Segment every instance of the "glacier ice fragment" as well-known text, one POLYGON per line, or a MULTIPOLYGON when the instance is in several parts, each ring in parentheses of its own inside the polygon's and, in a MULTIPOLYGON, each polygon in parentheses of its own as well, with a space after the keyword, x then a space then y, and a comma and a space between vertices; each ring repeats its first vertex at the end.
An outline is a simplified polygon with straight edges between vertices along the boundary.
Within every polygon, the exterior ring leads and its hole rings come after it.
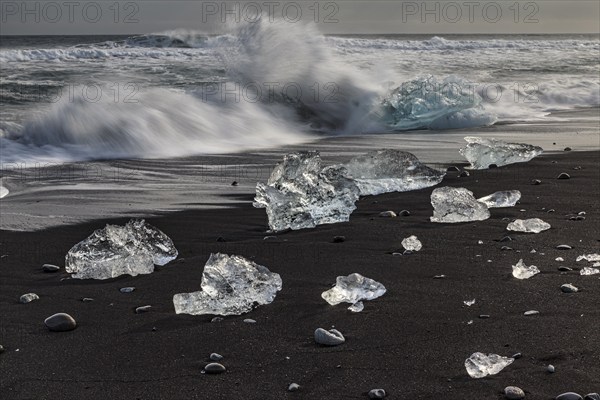
POLYGON ((585 267, 580 270, 580 275, 591 275, 600 274, 600 269, 596 268, 589 267, 585 267))
POLYGON ((422 244, 418 239, 416 236, 413 235, 404 239, 403 239, 401 243, 405 250, 413 251, 417 251, 421 250, 422 246, 422 244))
POLYGON ((373 300, 385 294, 386 288, 380 283, 372 279, 363 276, 357 273, 354 273, 347 276, 338 276, 336 280, 336 285, 332 288, 322 293, 322 298, 327 301, 330 305, 336 305, 345 302, 353 304, 363 300, 373 300))
POLYGON ((348 162, 341 165, 346 168, 345 176, 353 180, 359 186, 361 196, 395 192, 402 192, 416 190, 436 185, 442 181, 445 173, 431 168, 421 163, 416 156, 411 153, 392 149, 375 150, 355 157, 348 162))
POLYGON ((346 169, 340 165, 321 168, 321 159, 317 151, 308 152, 304 151, 287 154, 284 158, 283 162, 278 164, 272 172, 267 184, 258 183, 256 187, 256 194, 253 205, 257 208, 266 208, 270 228, 274 231, 282 231, 288 229, 295 230, 314 227, 318 225, 348 221, 360 194, 359 187, 350 179, 345 177, 346 169))
POLYGON ((512 190, 508 191, 499 191, 484 197, 477 199, 477 201, 484 203, 489 208, 497 208, 510 207, 515 206, 518 201, 521 197, 520 191, 516 190, 512 190))
POLYGON ((507 225, 507 230, 520 232, 531 233, 539 233, 546 230, 550 229, 551 225, 542 220, 538 218, 534 218, 530 219, 525 219, 527 220, 517 219, 507 225))
POLYGON ((432 218, 430 218, 432 222, 445 223, 455 223, 484 220, 490 218, 490 213, 486 205, 477 201, 474 197, 472 192, 464 188, 447 187, 435 188, 431 195, 431 203, 434 209, 432 218))
POLYGON ((185 313, 194 315, 211 314, 224 316, 229 315, 239 315, 251 311, 255 305, 263 305, 271 303, 275 298, 278 291, 282 290, 282 281, 279 274, 271 272, 265 267, 257 264, 240 256, 216 253, 211 255, 205 265, 201 282, 201 291, 175 294, 173 298, 174 307, 177 314, 185 313))
POLYGON ((532 265, 528 266, 524 264, 523 259, 520 259, 517 264, 512 266, 512 274, 515 278, 523 280, 524 279, 528 279, 537 274, 541 272, 536 266, 532 265))
POLYGON ((107 224, 105 228, 97 230, 88 237, 71 248, 65 257, 65 268, 67 272, 72 273, 72 278, 85 279, 109 279, 125 274, 133 276, 152 273, 155 265, 164 265, 176 258, 178 253, 171 239, 161 231, 142 220, 132 219, 124 226, 107 224))
POLYGON ((472 354, 469 358, 465 360, 465 366, 468 373, 472 378, 482 378, 489 375, 494 375, 498 373, 507 366, 514 362, 514 358, 505 357, 495 354, 488 354, 488 355, 478 352, 472 354))
POLYGON ((479 137, 465 137, 464 139, 468 142, 467 146, 458 151, 470 162, 473 169, 486 169, 492 164, 498 166, 502 166, 510 164, 529 161, 543 152, 542 147, 519 143, 510 143, 494 139, 486 139, 479 137))
POLYGON ((576 261, 578 262, 582 260, 585 260, 589 262, 596 262, 600 261, 600 254, 595 253, 593 254, 581 255, 577 257, 576 261))

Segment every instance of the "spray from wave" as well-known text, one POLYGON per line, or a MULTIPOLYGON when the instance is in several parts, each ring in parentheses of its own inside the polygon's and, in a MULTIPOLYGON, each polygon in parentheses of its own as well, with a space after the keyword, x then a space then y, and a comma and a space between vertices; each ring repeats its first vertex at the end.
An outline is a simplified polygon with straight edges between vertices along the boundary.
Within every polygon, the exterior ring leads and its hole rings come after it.
MULTIPOLYGON (((45 50, 12 50, 1 53, 0 58, 6 62, 43 59, 58 62, 96 59, 149 58, 166 61, 171 57, 184 57, 200 69, 206 68, 198 58, 207 54, 218 57, 226 76, 187 90, 160 87, 140 92, 134 102, 114 102, 106 98, 95 103, 83 98, 63 99, 43 115, 31 118, 19 126, 5 122, 0 128, 3 161, 10 162, 27 159, 72 161, 86 159, 175 157, 197 154, 226 153, 277 146, 311 140, 316 134, 353 134, 401 131, 415 129, 448 129, 490 125, 502 114, 503 104, 492 107, 485 103, 481 93, 463 79, 452 76, 441 80, 428 76, 390 85, 397 76, 386 69, 368 72, 344 62, 334 50, 343 51, 349 46, 374 46, 370 39, 324 38, 311 26, 264 20, 232 29, 231 33, 212 37, 188 31, 176 31, 160 34, 136 36, 120 41, 45 50)), ((478 42, 458 43, 435 37, 427 42, 379 40, 377 46, 423 46, 436 49, 479 46, 478 42)), ((504 42, 493 42, 495 46, 505 46, 504 42)))

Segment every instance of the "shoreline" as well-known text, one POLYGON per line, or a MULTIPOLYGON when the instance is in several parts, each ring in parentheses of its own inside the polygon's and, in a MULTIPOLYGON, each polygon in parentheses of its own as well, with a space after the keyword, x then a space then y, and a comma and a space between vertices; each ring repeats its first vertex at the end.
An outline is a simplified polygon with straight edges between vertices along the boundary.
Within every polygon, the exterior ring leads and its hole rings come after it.
MULTIPOLYGON (((262 240, 268 235, 265 211, 251 206, 181 211, 145 219, 171 237, 179 251, 178 259, 148 275, 97 281, 68 279, 63 270, 52 275, 41 271, 43 262, 63 266, 67 250, 107 223, 127 223, 129 215, 29 232, 2 231, 0 309, 3 318, 0 342, 6 350, 0 357, 2 376, 0 391, 15 399, 40 398, 173 398, 279 399, 310 398, 366 398, 368 390, 383 387, 391 399, 424 399, 477 400, 503 397, 501 391, 508 385, 520 386, 531 400, 550 400, 562 392, 573 391, 583 394, 600 390, 592 377, 600 375, 600 310, 600 281, 597 276, 580 276, 577 270, 563 274, 557 268, 562 265, 580 269, 585 263, 574 261, 577 255, 600 252, 600 151, 545 153, 529 162, 488 170, 476 170, 463 179, 450 171, 439 186, 465 186, 479 197, 500 190, 519 189, 524 197, 516 207, 491 210, 490 220, 460 224, 429 223, 431 189, 362 197, 349 222, 276 234, 276 240, 262 240), (211 316, 175 315, 172 294, 199 290, 202 268, 211 251, 242 255, 282 275, 283 287, 273 302, 242 316, 226 317, 222 322, 210 323, 211 316), (382 283, 389 292, 374 301, 366 301, 362 313, 350 313, 345 305, 329 306, 320 296, 339 276, 356 272, 382 283), (524 355, 498 374, 475 380, 466 375, 464 360, 476 351, 507 356, 517 353, 524 355), (553 229, 537 234, 506 232, 507 219, 536 217, 550 223, 553 229), (80 325, 73 332, 49 333, 42 321, 54 312, 68 312, 80 325), (347 342, 333 349, 316 346, 311 335, 317 327, 330 329, 333 325, 346 336, 347 342), (522 282, 511 277, 511 267, 522 257, 527 265, 537 265, 543 273, 522 282), (408 256, 392 256, 402 238, 416 234, 423 243, 423 250, 408 256), (223 355, 227 373, 212 376, 200 374, 212 351, 223 355), (410 217, 378 218, 380 211, 409 209, 410 217), (20 294, 36 292, 41 299, 25 305, 17 303, 20 294), (560 293, 560 285, 570 282, 582 290, 577 294, 560 293), (135 314, 134 307, 152 304, 152 312, 135 314), (287 386, 294 381, 302 387, 298 393, 287 393, 287 386), (583 221, 573 221, 568 218, 581 211, 587 212, 583 221), (506 243, 497 241, 509 234, 511 250, 500 250, 506 243), (134 293, 122 294, 119 287, 136 286, 134 293), (571 174, 571 180, 556 180, 561 171, 571 174), (333 236, 346 236, 344 243, 332 243, 333 236), (571 244, 572 250, 556 250, 558 244, 571 244), (523 311, 540 310, 540 315, 524 316, 523 311), (548 363, 557 367, 555 374, 546 373, 548 363), (462 302, 475 298, 477 303, 468 308, 462 302), (542 185, 531 185, 531 179, 542 179, 542 185), (256 319, 256 324, 242 323, 245 318, 256 319), (81 302, 82 297, 94 298, 93 302, 81 302), (446 279, 432 279, 444 273, 446 279)), ((251 200, 251 194, 231 194, 232 199, 241 204, 251 200)))

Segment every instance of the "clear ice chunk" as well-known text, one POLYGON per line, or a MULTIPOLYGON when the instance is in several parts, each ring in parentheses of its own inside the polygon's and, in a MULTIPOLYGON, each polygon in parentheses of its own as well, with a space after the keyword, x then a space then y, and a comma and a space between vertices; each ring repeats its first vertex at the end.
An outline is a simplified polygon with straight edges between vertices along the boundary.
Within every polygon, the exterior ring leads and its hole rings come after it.
POLYGON ((463 128, 493 124, 497 120, 497 116, 485 110, 481 104, 482 99, 474 90, 473 84, 455 76, 450 76, 443 80, 439 80, 431 75, 427 75, 404 83, 387 94, 382 103, 383 114, 381 118, 395 130, 432 129, 442 129, 463 128))
POLYGON ((476 200, 472 192, 464 188, 447 187, 435 188, 431 195, 431 203, 434 209, 432 218, 430 218, 432 222, 443 223, 454 223, 484 220, 490 218, 490 213, 486 205, 476 200))
POLYGON ((421 250, 422 246, 422 244, 415 235, 410 236, 410 237, 403 239, 401 243, 405 250, 413 251, 417 251, 421 250))
POLYGON ((537 274, 541 272, 536 266, 532 265, 528 266, 524 264, 523 259, 520 259, 517 264, 512 266, 512 274, 515 278, 523 280, 524 279, 528 279, 537 274))
POLYGON ((332 288, 322 293, 322 298, 327 301, 330 305, 336 305, 345 302, 353 304, 363 300, 373 300, 385 294, 386 288, 380 283, 374 280, 365 277, 357 273, 354 273, 347 276, 338 276, 336 280, 336 285, 332 288))
POLYGON ((593 254, 581 255, 577 257, 576 261, 578 262, 582 260, 585 260, 589 262, 596 262, 600 261, 600 254, 595 253, 593 254))
POLYGON ((489 208, 496 208, 511 207, 515 206, 520 199, 521 195, 520 191, 516 190, 512 190, 508 191, 499 191, 484 197, 477 199, 477 201, 484 203, 489 208))
POLYGON ((489 375, 494 375, 498 373, 506 367, 514 362, 514 358, 505 357, 495 354, 488 354, 488 355, 478 352, 472 354, 469 358, 465 360, 465 367, 469 375, 473 378, 482 378, 489 375))
POLYGON ((152 273, 155 265, 164 265, 176 258, 178 253, 171 239, 161 231, 142 220, 132 219, 124 226, 107 224, 105 228, 97 230, 84 240, 72 247, 66 255, 65 264, 66 271, 73 274, 72 278, 83 279, 107 279, 126 274, 133 276, 152 273))
POLYGON ((543 152, 542 147, 519 143, 510 143, 494 139, 486 139, 479 137, 465 137, 464 139, 468 142, 467 146, 458 151, 470 162, 473 169, 486 169, 492 164, 498 166, 502 166, 510 164, 529 161, 543 152))
POLYGON ((530 219, 525 219, 527 220, 517 219, 507 225, 507 230, 519 232, 532 233, 539 233, 546 230, 550 229, 551 225, 542 220, 538 218, 534 218, 530 219))
POLYGON ((198 315, 209 314, 225 316, 230 315, 238 315, 249 312, 257 305, 263 305, 271 303, 275 298, 278 291, 282 290, 282 281, 279 274, 271 272, 265 267, 257 264, 240 256, 216 253, 211 255, 205 265, 201 282, 201 291, 175 294, 173 298, 174 307, 177 314, 187 314, 198 315))
POLYGON ((391 149, 383 149, 374 151, 355 157, 348 162, 342 165, 347 170, 346 177, 353 179, 358 186, 362 196, 394 192, 401 192, 421 189, 439 184, 443 179, 445 173, 431 168, 423 164, 412 153, 391 149))
POLYGON ((364 307, 364 303, 361 301, 357 301, 359 302, 355 303, 348 307, 348 311, 349 310, 353 312, 359 312, 363 311, 364 307))
POLYGON ((350 214, 356 209, 355 202, 359 199, 360 191, 356 184, 344 176, 347 172, 345 168, 340 165, 321 168, 321 159, 317 151, 310 152, 297 152, 286 155, 282 163, 278 164, 272 172, 267 184, 257 183, 256 194, 253 205, 257 208, 266 208, 270 228, 274 231, 282 231, 288 229, 295 230, 314 227, 321 224, 327 224, 348 221, 350 214))
POLYGON ((580 275, 582 275, 586 276, 600 274, 600 269, 596 268, 589 267, 585 267, 580 270, 580 275))

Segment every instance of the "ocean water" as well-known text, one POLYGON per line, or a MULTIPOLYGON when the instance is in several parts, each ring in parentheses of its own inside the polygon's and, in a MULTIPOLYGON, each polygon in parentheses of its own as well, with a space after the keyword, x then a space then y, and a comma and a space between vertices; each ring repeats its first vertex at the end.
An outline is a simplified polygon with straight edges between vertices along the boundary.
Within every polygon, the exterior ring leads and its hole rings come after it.
POLYGON ((324 36, 307 25, 263 22, 236 27, 226 35, 212 36, 187 30, 130 36, 4 36, 0 38, 0 105, 3 109, 0 124, 0 150, 3 163, 68 162, 103 159, 164 159, 196 155, 234 153, 302 143, 325 137, 379 134, 412 135, 458 129, 559 119, 552 111, 596 107, 600 104, 600 38, 596 35, 451 35, 442 37, 429 35, 358 35, 324 36))

